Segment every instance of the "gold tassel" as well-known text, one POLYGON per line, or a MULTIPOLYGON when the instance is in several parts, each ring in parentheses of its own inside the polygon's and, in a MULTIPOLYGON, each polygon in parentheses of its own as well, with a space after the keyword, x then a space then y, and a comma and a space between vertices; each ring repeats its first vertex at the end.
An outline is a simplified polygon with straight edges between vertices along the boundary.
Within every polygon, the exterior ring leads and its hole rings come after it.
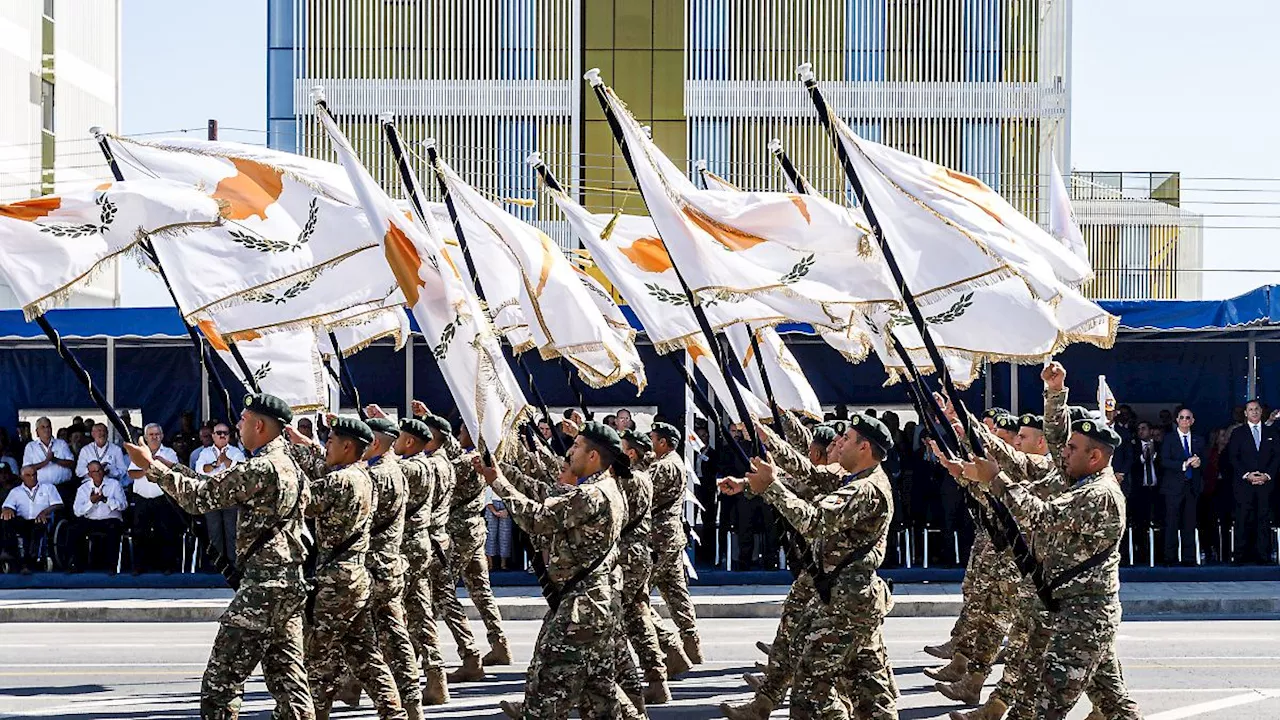
POLYGON ((504 199, 504 202, 527 208, 533 208, 537 206, 537 201, 534 199, 509 197, 504 199))
POLYGON ((617 210, 600 234, 600 239, 606 241, 610 239, 612 233, 621 217, 621 210, 617 210))

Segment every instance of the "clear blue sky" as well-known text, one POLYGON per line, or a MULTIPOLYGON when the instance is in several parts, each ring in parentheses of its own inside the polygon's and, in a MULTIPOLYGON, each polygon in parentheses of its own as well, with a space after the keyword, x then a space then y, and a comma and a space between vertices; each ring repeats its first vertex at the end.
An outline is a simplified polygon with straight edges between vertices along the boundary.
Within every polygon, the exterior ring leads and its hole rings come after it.
MULTIPOLYGON (((1273 75, 1280 66, 1280 3, 1275 0, 1074 0, 1072 163, 1075 169, 1180 171, 1185 175, 1184 194, 1190 209, 1217 216, 1206 219, 1205 268, 1280 268, 1280 182, 1205 180, 1201 178, 1280 178, 1280 108, 1273 75), (1276 230, 1223 229, 1262 224, 1276 230), (1240 215, 1275 215, 1275 219, 1247 219, 1240 215), (1271 204, 1227 205, 1239 201, 1271 204)), ((223 138, 262 143, 265 133, 266 12, 263 0, 221 0, 215 3, 180 0, 124 0, 123 45, 123 132, 129 134, 190 128, 201 135, 208 117, 220 120, 223 138)), ((1204 297, 1227 297, 1267 282, 1280 282, 1280 271, 1270 275, 1212 272, 1205 274, 1204 297)), ((130 305, 169 304, 164 288, 151 276, 129 267, 124 274, 123 302, 130 305)))

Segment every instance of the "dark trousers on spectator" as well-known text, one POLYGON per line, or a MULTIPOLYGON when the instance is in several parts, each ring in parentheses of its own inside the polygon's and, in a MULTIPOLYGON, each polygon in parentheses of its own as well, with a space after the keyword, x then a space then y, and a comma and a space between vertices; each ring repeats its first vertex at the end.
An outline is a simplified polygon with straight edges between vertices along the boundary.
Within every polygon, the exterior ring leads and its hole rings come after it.
POLYGON ((762 497, 740 497, 736 509, 737 516, 735 521, 736 531, 735 543, 736 547, 735 570, 745 570, 767 566, 776 566, 777 558, 777 545, 773 540, 773 517, 762 497))
POLYGON ((145 570, 176 571, 179 567, 182 551, 178 529, 178 511, 167 497, 162 495, 155 498, 137 497, 134 504, 132 530, 134 545, 135 571, 145 570))
POLYGON ((236 526, 238 518, 238 509, 233 507, 208 512, 204 514, 209 543, 208 554, 212 557, 219 553, 228 560, 231 565, 235 566, 236 556, 236 526))
POLYGON ((1195 538, 1197 507, 1199 495, 1191 486, 1190 480, 1169 482, 1167 478, 1161 492, 1165 506, 1163 532, 1164 563, 1169 565, 1178 563, 1179 531, 1181 532, 1182 562, 1192 564, 1197 560, 1195 538))
POLYGON ((1271 499, 1274 480, 1260 485, 1254 485, 1241 478, 1234 480, 1235 514, 1234 512, 1235 546, 1234 559, 1238 562, 1263 563, 1269 562, 1271 546, 1271 499))
MULTIPOLYGON (((53 523, 39 523, 34 520, 29 520, 16 515, 12 519, 0 522, 0 545, 14 563, 20 561, 24 568, 33 569, 38 556, 39 547, 42 540, 46 540, 53 523)), ((10 568, 17 568, 15 563, 10 568)))
MULTIPOLYGON (((716 527, 720 559, 721 563, 727 565, 727 559, 730 555, 731 548, 730 537, 735 527, 738 513, 737 508, 743 497, 742 495, 719 495, 716 513, 717 518, 716 527)), ((737 557, 734 557, 733 563, 738 563, 737 557)))
POLYGON ((1144 557, 1148 554, 1148 530, 1162 519, 1162 501, 1161 494, 1158 486, 1136 486, 1132 488, 1129 509, 1129 513, 1131 517, 1130 526, 1133 530, 1135 549, 1135 554, 1144 557))
POLYGON ((78 517, 70 520, 70 528, 67 535, 68 549, 67 557, 74 568, 81 570, 101 566, 113 572, 116 568, 124 526, 123 520, 111 518, 98 520, 90 520, 78 517))
POLYGON ((69 511, 73 508, 78 489, 82 479, 73 477, 72 478, 60 484, 55 486, 62 501, 62 507, 69 511))

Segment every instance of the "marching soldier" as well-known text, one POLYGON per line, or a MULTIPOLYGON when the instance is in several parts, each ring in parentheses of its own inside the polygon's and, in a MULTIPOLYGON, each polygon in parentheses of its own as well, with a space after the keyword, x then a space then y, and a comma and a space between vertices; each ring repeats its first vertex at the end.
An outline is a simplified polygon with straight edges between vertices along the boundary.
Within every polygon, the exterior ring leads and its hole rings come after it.
POLYGON ((260 661, 267 688, 276 701, 275 718, 310 720, 316 715, 304 664, 303 609, 307 596, 302 567, 306 553, 302 515, 309 499, 305 479, 289 453, 281 431, 293 418, 286 402, 270 394, 247 395, 237 429, 251 458, 216 478, 197 473, 179 464, 168 468, 153 459, 148 447, 125 443, 130 459, 191 515, 220 509, 238 508, 236 566, 241 576, 235 595, 222 617, 201 685, 201 718, 231 720, 238 717, 245 681, 260 661))
MULTIPOLYGON (((660 592, 681 637, 681 650, 693 664, 701 664, 702 658, 694 608, 688 589, 684 563, 684 554, 687 542, 683 521, 684 500, 688 481, 684 461, 676 451, 680 437, 680 431, 670 424, 658 422, 651 426, 650 437, 656 459, 649 469, 653 492, 651 542, 654 555, 652 583, 660 592)), ((672 671, 671 663, 668 663, 668 673, 672 671)))
MULTIPOLYGON (((629 429, 622 432, 622 447, 630 462, 630 478, 619 477, 618 482, 624 498, 628 504, 628 522, 619 541, 619 561, 622 571, 622 622, 626 636, 635 650, 647 685, 642 693, 645 704, 663 704, 671 701, 662 649, 650 609, 651 577, 653 566, 652 550, 650 546, 652 494, 653 489, 648 469, 652 461, 652 441, 648 435, 629 429)), ((630 660, 628 650, 626 660, 630 660)))
MULTIPOLYGON (((791 717, 847 717, 850 704, 860 717, 881 719, 896 718, 896 691, 886 653, 882 652, 881 624, 892 603, 888 587, 875 572, 883 560, 893 511, 892 488, 879 464, 893 445, 888 429, 876 419, 854 413, 839 449, 839 463, 847 473, 838 489, 806 502, 776 477, 776 466, 754 458, 747 479, 752 490, 774 505, 812 547, 816 565, 814 583, 819 599, 806 608, 797 631, 803 632, 792 691, 791 717), (849 691, 848 705, 840 690, 849 691)), ((740 717, 768 717, 769 706, 745 708, 740 717)), ((726 492, 739 492, 739 488, 724 485, 726 492)))
POLYGON ((407 566, 403 598, 408 631, 422 664, 427 683, 422 695, 423 705, 439 705, 447 703, 450 698, 434 613, 431 565, 439 559, 434 551, 431 536, 431 522, 437 491, 443 484, 438 475, 444 468, 439 461, 430 461, 442 442, 423 421, 411 418, 399 422, 400 433, 393 448, 406 481, 408 496, 401 549, 407 566))
MULTIPOLYGON (((1110 466, 1112 454, 1121 441, 1118 434, 1107 425, 1089 417, 1072 422, 1061 462, 1072 487, 1051 500, 1043 500, 1003 473, 996 462, 980 458, 965 465, 964 475, 1003 499, 1021 526, 1036 528, 1045 541, 1036 545, 1037 555, 1044 564, 1057 607, 1051 608, 1049 638, 1038 680, 1040 691, 1035 706, 1036 716, 1048 720, 1063 720, 1089 685, 1103 689, 1106 703, 1094 711, 1108 718, 1135 719, 1140 717, 1136 704, 1129 698, 1115 650, 1115 636, 1122 618, 1119 597, 1119 548, 1125 525, 1125 498, 1110 466)), ((1066 400, 1065 370, 1056 362, 1044 369, 1047 415, 1050 398, 1066 400)))
MULTIPOLYGON (((523 706, 519 711, 525 718, 558 720, 577 707, 583 718, 615 718, 621 715, 618 690, 614 678, 614 637, 621 608, 617 592, 621 579, 617 563, 617 545, 625 520, 627 508, 614 474, 626 472, 626 460, 619 437, 613 429, 598 423, 586 422, 570 450, 562 482, 571 484, 562 492, 541 502, 528 498, 491 467, 483 467, 477 457, 472 465, 506 504, 516 522, 528 533, 548 538, 546 567, 548 602, 551 608, 541 628, 527 675, 523 706)), ((510 702, 502 705, 508 716, 518 712, 510 702)))
POLYGON ((364 559, 369 547, 373 500, 373 483, 367 466, 361 459, 373 438, 373 431, 361 420, 345 417, 332 417, 329 437, 324 448, 289 427, 292 455, 311 479, 311 499, 305 514, 316 521, 317 562, 313 616, 307 632, 306 657, 318 720, 328 720, 343 659, 361 683, 383 719, 407 720, 392 673, 381 655, 370 609, 371 583, 364 559))

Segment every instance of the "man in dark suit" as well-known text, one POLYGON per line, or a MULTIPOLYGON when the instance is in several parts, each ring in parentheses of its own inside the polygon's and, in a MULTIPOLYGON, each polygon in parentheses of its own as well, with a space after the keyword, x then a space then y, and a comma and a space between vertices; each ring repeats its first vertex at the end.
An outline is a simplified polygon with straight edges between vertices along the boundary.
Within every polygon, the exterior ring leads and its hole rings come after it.
POLYGON ((1232 430, 1227 449, 1233 476, 1235 545, 1234 561, 1238 564, 1268 562, 1270 558, 1271 497, 1274 477, 1280 472, 1280 447, 1275 428, 1262 425, 1263 411, 1260 403, 1253 399, 1245 407, 1246 423, 1232 430))
POLYGON ((1170 565, 1178 563, 1179 531, 1181 531, 1182 565, 1196 565, 1195 531, 1198 499, 1203 489, 1202 458, 1206 456, 1206 446, 1202 436, 1192 434, 1194 415, 1190 408, 1180 408, 1175 418, 1176 428, 1165 436, 1160 455, 1163 472, 1160 493, 1165 503, 1164 524, 1164 563, 1170 565))
POLYGON ((1161 472, 1160 461, 1161 447, 1155 436, 1154 428, 1148 421, 1140 421, 1137 425, 1137 430, 1133 446, 1133 461, 1129 475, 1128 496, 1130 520, 1134 535, 1136 553, 1145 557, 1147 553, 1147 541, 1148 531, 1160 518, 1160 498, 1159 491, 1161 472))

